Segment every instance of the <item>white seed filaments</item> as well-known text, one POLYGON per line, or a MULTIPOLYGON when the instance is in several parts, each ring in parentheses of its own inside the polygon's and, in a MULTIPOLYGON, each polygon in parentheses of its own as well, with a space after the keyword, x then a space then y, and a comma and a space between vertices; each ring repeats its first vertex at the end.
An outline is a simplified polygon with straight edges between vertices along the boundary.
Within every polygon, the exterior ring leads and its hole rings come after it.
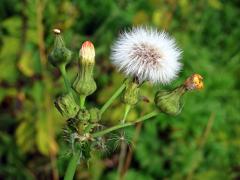
POLYGON ((120 36, 114 45, 112 49, 112 62, 116 65, 118 69, 122 71, 127 75, 131 76, 136 77, 141 81, 148 80, 153 83, 167 83, 174 79, 177 75, 181 67, 181 63, 179 62, 181 51, 177 47, 175 41, 169 37, 165 32, 158 32, 158 30, 140 27, 138 28, 133 28, 130 32, 126 32, 120 35, 120 36))
POLYGON ((60 34, 61 33, 60 29, 53 29, 53 32, 56 34, 60 34))

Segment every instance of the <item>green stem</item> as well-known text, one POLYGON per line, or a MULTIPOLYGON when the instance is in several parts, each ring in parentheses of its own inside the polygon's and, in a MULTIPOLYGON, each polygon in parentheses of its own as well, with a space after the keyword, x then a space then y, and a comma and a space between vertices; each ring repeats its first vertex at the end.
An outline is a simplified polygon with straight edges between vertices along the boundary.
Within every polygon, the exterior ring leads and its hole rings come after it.
POLYGON ((64 180, 72 180, 74 176, 80 157, 80 154, 78 153, 74 153, 73 156, 72 156, 67 168, 64 178, 64 180))
POLYGON ((156 111, 154 111, 150 113, 143 116, 137 120, 133 122, 128 122, 123 124, 119 124, 114 126, 98 132, 92 134, 93 139, 94 138, 102 136, 111 132, 114 131, 130 126, 134 125, 135 124, 146 120, 158 115, 160 113, 156 111))
MULTIPOLYGON (((119 159, 118 168, 119 179, 121 179, 122 175, 122 171, 124 163, 125 158, 127 151, 127 146, 126 142, 122 141, 121 144, 119 159)), ((126 103, 125 109, 124 116, 121 122, 121 124, 125 124, 126 119, 129 112, 130 112, 131 106, 127 104, 126 103)), ((124 131, 123 129, 121 133, 122 135, 123 137, 124 131)))
POLYGON ((60 71, 64 80, 65 86, 67 90, 68 93, 71 93, 71 86, 69 81, 67 77, 66 69, 66 65, 64 64, 62 64, 59 68, 60 71))
POLYGON ((104 104, 100 110, 100 115, 102 115, 113 102, 122 92, 126 86, 125 81, 115 92, 108 101, 104 104))
POLYGON ((123 125, 125 123, 127 116, 130 111, 131 107, 130 105, 126 105, 125 108, 124 116, 121 122, 123 125))
POLYGON ((85 107, 85 104, 86 96, 84 96, 80 95, 80 107, 81 109, 85 107))

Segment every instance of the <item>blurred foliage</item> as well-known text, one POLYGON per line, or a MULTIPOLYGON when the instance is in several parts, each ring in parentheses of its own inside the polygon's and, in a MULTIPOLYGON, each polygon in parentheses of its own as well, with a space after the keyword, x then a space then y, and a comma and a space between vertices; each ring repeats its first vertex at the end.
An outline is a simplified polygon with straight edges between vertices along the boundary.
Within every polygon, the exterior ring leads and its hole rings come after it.
MULTIPOLYGON (((144 123, 141 128, 128 128, 129 137, 134 141, 132 160, 125 179, 197 179, 211 180, 216 179, 240 179, 240 169, 240 124, 240 42, 240 4, 238 0, 192 0, 146 0, 117 0, 112 1, 84 0, 54 0, 50 1, 42 0, 1 0, 0 13, 0 140, 0 179, 57 179, 63 175, 65 170, 68 159, 61 137, 61 131, 64 121, 57 112, 53 104, 54 99, 59 93, 64 91, 63 81, 59 76, 59 72, 49 65, 46 58, 53 43, 52 28, 58 28, 62 29, 67 46, 77 53, 83 41, 89 39, 94 42, 97 53, 97 65, 95 74, 99 91, 89 98, 89 104, 103 104, 123 80, 123 75, 115 71, 109 60, 109 53, 111 45, 118 33, 134 25, 142 24, 155 26, 168 32, 177 39, 178 44, 183 50, 183 62, 184 66, 179 78, 171 86, 163 87, 154 87, 155 89, 172 87, 178 85, 181 81, 194 72, 201 74, 205 79, 205 88, 202 92, 188 94, 185 99, 183 112, 177 117, 172 117, 161 115, 157 118, 144 123)), ((116 174, 116 159, 117 151, 112 152, 108 146, 107 153, 94 153, 89 165, 80 165, 77 179, 113 179, 116 174)), ((122 106, 119 101, 112 105, 113 109, 104 115, 105 123, 117 123, 122 116, 122 106)), ((137 117, 151 110, 153 106, 142 101, 137 108, 130 113, 129 120, 133 120, 137 117)), ((142 89, 141 94, 149 98, 152 103, 154 92, 149 84, 142 89)), ((69 77, 73 78, 76 73, 76 61, 72 61, 68 68, 69 77)))

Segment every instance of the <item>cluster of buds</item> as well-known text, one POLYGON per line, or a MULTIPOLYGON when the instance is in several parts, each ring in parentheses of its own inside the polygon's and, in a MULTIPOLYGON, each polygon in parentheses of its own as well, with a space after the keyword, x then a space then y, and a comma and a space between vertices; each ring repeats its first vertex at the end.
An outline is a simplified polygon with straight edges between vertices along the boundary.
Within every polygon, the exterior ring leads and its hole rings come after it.
POLYGON ((60 30, 54 28, 55 39, 53 48, 48 57, 50 63, 61 71, 65 81, 66 86, 69 86, 68 92, 66 94, 62 95, 55 100, 55 105, 57 109, 64 117, 68 119, 67 124, 67 129, 69 130, 69 134, 73 133, 83 137, 84 134, 88 133, 92 130, 94 126, 101 118, 100 114, 99 109, 94 107, 87 109, 84 104, 85 98, 93 93, 96 89, 96 83, 93 77, 93 73, 95 62, 95 50, 93 45, 89 40, 83 43, 79 53, 79 70, 75 80, 71 86, 67 78, 65 70, 66 65, 71 61, 72 53, 65 45, 63 39, 61 35, 60 30))
MULTIPOLYGON (((56 99, 55 104, 56 108, 62 115, 68 119, 64 133, 70 143, 75 143, 70 147, 76 147, 81 150, 85 157, 89 157, 90 153, 90 147, 97 138, 99 139, 105 134, 123 127, 139 122, 139 120, 133 123, 126 123, 125 121, 130 109, 134 107, 139 101, 140 97, 140 87, 145 81, 149 81, 153 83, 164 83, 168 82, 175 76, 180 67, 178 60, 180 53, 171 39, 166 40, 164 34, 160 34, 156 37, 162 41, 156 48, 152 42, 155 38, 156 33, 147 30, 135 29, 134 33, 122 37, 116 45, 113 56, 115 59, 114 63, 119 66, 120 69, 124 67, 126 68, 125 72, 128 76, 124 83, 104 105, 100 110, 95 107, 87 107, 85 104, 85 99, 96 91, 97 87, 94 78, 95 54, 94 45, 89 41, 84 42, 81 47, 79 53, 79 62, 78 60, 79 69, 75 79, 71 85, 67 77, 66 70, 66 65, 72 60, 72 52, 67 49, 61 36, 60 30, 54 29, 55 39, 53 48, 49 55, 49 62, 60 70, 67 88, 67 92, 56 99), (103 112, 107 109, 116 97, 122 93, 122 101, 125 105, 125 109, 124 116, 120 124, 102 131, 96 132, 103 112), (148 34, 153 37, 143 45, 141 40, 136 46, 135 40, 138 41, 140 36, 148 34), (130 36, 133 36, 132 45, 127 48, 128 42, 130 36), (168 47, 163 56, 161 47, 168 47), (129 55, 128 49, 132 49, 129 55), (169 58, 172 62, 168 61, 169 58)), ((160 112, 170 115, 176 115, 180 113, 182 108, 182 96, 187 92, 193 90, 198 90, 203 88, 203 78, 198 74, 193 74, 180 86, 172 90, 161 90, 156 93, 154 101, 158 111, 146 115, 141 121, 152 117, 160 112)), ((147 35, 144 40, 149 40, 147 35)))

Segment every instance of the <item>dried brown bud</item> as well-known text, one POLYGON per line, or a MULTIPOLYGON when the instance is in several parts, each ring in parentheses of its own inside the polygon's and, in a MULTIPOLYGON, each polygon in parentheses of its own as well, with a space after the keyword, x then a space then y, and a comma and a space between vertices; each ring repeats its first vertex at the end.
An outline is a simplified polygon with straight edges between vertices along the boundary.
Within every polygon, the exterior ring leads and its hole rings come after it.
POLYGON ((201 75, 197 74, 194 74, 192 75, 186 79, 186 82, 185 80, 184 85, 187 90, 202 89, 204 86, 203 81, 203 77, 201 75))

